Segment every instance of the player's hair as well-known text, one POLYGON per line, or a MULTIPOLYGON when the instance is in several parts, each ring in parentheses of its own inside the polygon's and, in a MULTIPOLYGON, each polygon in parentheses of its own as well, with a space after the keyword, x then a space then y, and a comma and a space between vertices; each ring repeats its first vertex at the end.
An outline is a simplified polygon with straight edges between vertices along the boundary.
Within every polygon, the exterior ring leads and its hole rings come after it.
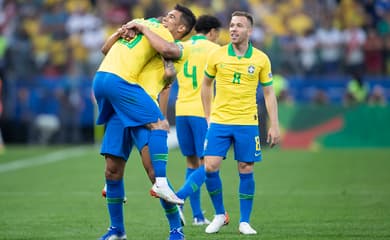
POLYGON ((177 5, 174 8, 174 10, 176 10, 182 13, 180 21, 186 26, 187 30, 184 34, 183 37, 189 34, 194 26, 196 22, 196 18, 192 11, 188 8, 179 4, 175 4, 177 5))
POLYGON ((208 15, 201 15, 197 20, 194 28, 197 33, 208 34, 213 28, 217 30, 222 26, 221 22, 216 17, 208 15))
POLYGON ((237 16, 242 16, 247 18, 250 23, 251 27, 253 27, 254 20, 253 15, 247 12, 241 11, 236 11, 232 13, 232 17, 237 16))

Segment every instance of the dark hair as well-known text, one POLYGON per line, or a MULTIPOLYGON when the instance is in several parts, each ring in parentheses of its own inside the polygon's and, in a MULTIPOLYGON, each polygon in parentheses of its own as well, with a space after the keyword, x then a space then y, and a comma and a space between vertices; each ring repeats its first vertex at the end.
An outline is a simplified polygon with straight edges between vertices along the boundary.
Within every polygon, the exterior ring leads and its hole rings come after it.
POLYGON ((237 16, 242 16, 246 17, 249 21, 251 25, 252 26, 253 26, 254 20, 253 16, 250 13, 242 11, 236 11, 232 13, 232 17, 237 16))
POLYGON ((187 31, 184 33, 183 37, 190 33, 192 29, 196 22, 196 18, 192 11, 190 9, 179 4, 175 4, 177 5, 174 8, 174 10, 176 10, 182 13, 180 21, 187 27, 187 31))
POLYGON ((214 29, 218 29, 221 28, 221 23, 216 17, 208 15, 201 15, 197 20, 194 28, 197 33, 207 34, 208 33, 214 28, 214 29))

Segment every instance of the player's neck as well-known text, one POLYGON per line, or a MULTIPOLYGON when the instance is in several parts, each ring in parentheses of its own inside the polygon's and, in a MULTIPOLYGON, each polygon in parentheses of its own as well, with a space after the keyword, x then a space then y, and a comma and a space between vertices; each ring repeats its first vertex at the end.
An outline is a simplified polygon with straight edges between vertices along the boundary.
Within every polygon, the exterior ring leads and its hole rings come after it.
POLYGON ((180 37, 179 34, 172 34, 172 35, 175 41, 176 40, 177 41, 182 39, 181 35, 180 37))
POLYGON ((244 56, 247 51, 249 45, 247 41, 243 41, 245 42, 237 43, 232 43, 233 48, 236 55, 237 56, 242 57, 240 56, 244 56))

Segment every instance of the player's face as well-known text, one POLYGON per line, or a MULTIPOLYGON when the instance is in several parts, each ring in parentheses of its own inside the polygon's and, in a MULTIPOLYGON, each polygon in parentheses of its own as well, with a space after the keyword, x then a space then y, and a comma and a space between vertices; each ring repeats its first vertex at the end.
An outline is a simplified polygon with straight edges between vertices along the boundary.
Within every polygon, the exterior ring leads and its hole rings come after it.
POLYGON ((230 23, 229 29, 231 41, 234 44, 239 44, 244 42, 248 42, 252 29, 249 21, 246 17, 242 16, 233 16, 230 23))
POLYGON ((169 12, 168 13, 165 17, 163 17, 162 23, 164 27, 165 27, 175 36, 180 30, 180 29, 185 25, 181 24, 180 19, 182 14, 181 12, 176 10, 173 10, 169 12))

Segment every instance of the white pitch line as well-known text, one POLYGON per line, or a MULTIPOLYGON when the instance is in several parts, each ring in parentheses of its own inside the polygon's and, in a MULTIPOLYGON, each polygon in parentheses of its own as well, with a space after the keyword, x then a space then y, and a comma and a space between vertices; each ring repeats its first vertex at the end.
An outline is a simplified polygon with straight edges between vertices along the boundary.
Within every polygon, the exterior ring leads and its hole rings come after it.
POLYGON ((17 160, 10 162, 2 164, 0 164, 0 173, 5 172, 26 168, 34 166, 47 164, 50 163, 57 162, 70 158, 79 156, 85 153, 87 148, 83 147, 77 147, 79 148, 75 148, 60 150, 55 152, 40 156, 22 159, 17 160))
MULTIPOLYGON (((22 159, 13 161, 8 163, 0 164, 0 173, 5 172, 26 168, 34 166, 47 164, 49 163, 58 162, 70 158, 79 156, 86 152, 86 147, 79 147, 77 148, 66 149, 47 154, 47 155, 40 156, 29 158, 22 159)), ((174 148, 178 146, 176 134, 176 129, 172 126, 168 135, 168 145, 169 149, 174 148)))

